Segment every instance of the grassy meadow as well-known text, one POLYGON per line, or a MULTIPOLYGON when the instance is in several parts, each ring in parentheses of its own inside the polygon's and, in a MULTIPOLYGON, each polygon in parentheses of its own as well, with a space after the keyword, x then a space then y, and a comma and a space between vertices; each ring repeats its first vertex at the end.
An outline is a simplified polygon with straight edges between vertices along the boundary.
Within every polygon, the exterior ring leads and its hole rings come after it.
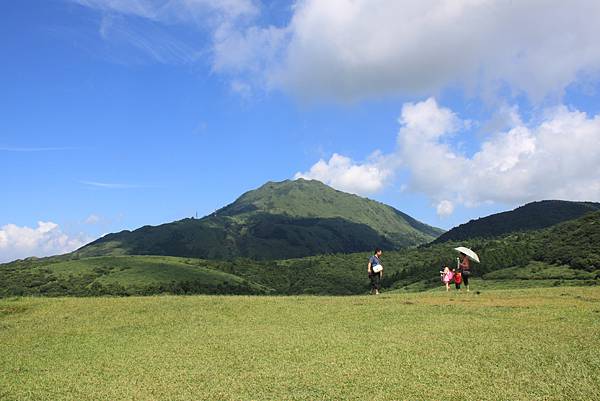
POLYGON ((488 290, 446 293, 443 289, 419 293, 394 292, 376 296, 323 297, 309 296, 177 296, 58 298, 9 298, 0 300, 0 399, 5 400, 423 400, 600 400, 600 286, 488 290))

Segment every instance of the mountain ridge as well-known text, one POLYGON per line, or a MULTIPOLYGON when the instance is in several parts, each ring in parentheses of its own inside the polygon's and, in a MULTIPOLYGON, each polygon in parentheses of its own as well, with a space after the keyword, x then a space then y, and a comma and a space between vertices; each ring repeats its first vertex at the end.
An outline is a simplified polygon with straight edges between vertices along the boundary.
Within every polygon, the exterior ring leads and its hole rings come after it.
MULTIPOLYGON (((369 282, 365 274, 365 268, 370 252, 320 255, 295 259, 275 260, 253 260, 242 258, 227 261, 161 256, 143 256, 135 255, 80 258, 71 254, 46 258, 21 260, 0 265, 0 297, 31 295, 59 296, 144 295, 167 293, 178 294, 248 294, 296 295, 301 294, 342 295, 366 294, 369 289, 369 282)), ((600 285, 600 210, 545 229, 510 234, 490 239, 475 239, 464 243, 477 251, 482 262, 472 266, 474 277, 484 279, 475 283, 477 289, 567 285, 600 285)), ((417 291, 428 290, 439 286, 439 266, 454 261, 456 241, 420 247, 384 252, 383 260, 387 270, 382 285, 385 290, 417 291)))
POLYGON ((377 246, 393 249, 419 245, 429 242, 442 233, 441 229, 429 226, 392 207, 373 200, 336 190, 318 181, 301 179, 278 182, 268 182, 258 188, 244 193, 232 203, 200 219, 185 219, 156 226, 145 226, 133 231, 124 231, 107 235, 74 252, 82 256, 125 255, 129 254, 198 257, 206 259, 227 259, 239 257, 248 257, 256 259, 271 259, 308 256, 323 253, 341 253, 367 251, 377 246))
POLYGON ((513 232, 537 230, 553 226, 567 221, 576 219, 590 212, 600 210, 600 203, 579 201, 549 200, 529 202, 510 211, 506 211, 475 219, 448 230, 432 242, 437 243, 465 240, 473 238, 489 238, 499 236, 513 232))

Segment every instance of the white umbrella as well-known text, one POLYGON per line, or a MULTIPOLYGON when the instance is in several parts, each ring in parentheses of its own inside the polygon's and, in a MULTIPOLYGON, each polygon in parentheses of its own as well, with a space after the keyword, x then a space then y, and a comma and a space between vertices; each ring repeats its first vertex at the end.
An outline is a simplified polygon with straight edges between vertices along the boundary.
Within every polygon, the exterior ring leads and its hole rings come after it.
POLYGON ((454 249, 466 255, 471 260, 479 263, 480 261, 478 256, 475 252, 468 248, 464 247, 458 247, 454 249))

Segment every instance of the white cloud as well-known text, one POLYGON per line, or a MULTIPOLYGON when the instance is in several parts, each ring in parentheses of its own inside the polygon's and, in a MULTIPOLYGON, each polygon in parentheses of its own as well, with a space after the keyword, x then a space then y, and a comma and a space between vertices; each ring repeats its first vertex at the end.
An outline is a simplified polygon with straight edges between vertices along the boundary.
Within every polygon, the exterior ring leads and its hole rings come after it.
POLYGON ((102 221, 102 218, 99 216, 95 214, 90 214, 84 221, 84 223, 89 225, 93 225, 97 224, 102 221))
POLYGON ((180 40, 159 24, 145 24, 138 21, 133 22, 119 15, 106 14, 102 18, 99 31, 102 38, 109 43, 118 45, 123 44, 128 45, 123 49, 113 46, 111 58, 119 62, 136 62, 140 55, 147 57, 158 63, 169 64, 189 64, 194 62, 202 56, 203 52, 198 49, 199 47, 180 40))
POLYGON ((442 217, 448 216, 452 214, 454 211, 454 205, 451 201, 447 200, 443 200, 438 203, 438 204, 436 208, 437 214, 442 217))
POLYGON ((261 76, 273 65, 278 62, 287 39, 287 29, 274 27, 260 28, 252 26, 245 29, 229 24, 222 24, 215 32, 214 36, 213 51, 214 55, 213 66, 214 71, 243 75, 249 73, 256 76, 261 76))
POLYGON ((83 235, 73 237, 68 235, 63 232, 58 225, 52 222, 45 222, 39 221, 37 227, 31 228, 26 226, 22 227, 12 224, 3 225, 0 229, 0 263, 6 262, 22 258, 33 256, 40 257, 66 253, 70 252, 88 243, 91 239, 83 235))
POLYGON ((126 0, 73 0, 73 2, 92 8, 99 9, 105 11, 110 11, 152 19, 156 19, 156 8, 159 7, 161 2, 154 1, 126 0))
MULTIPOLYGON (((399 151, 397 155, 410 171, 411 177, 410 189, 428 194, 436 194, 441 188, 457 186, 456 181, 460 178, 464 162, 451 148, 446 141, 447 137, 454 133, 461 124, 459 118, 449 109, 439 107, 435 99, 431 98, 423 102, 417 103, 406 103, 403 107, 399 121, 402 127, 398 138, 399 151)), ((436 200, 448 199, 448 194, 442 192, 436 200)))
POLYGON ((130 189, 149 188, 145 186, 134 184, 113 183, 109 183, 92 181, 79 181, 80 183, 91 187, 109 189, 130 189))
POLYGON ((77 150, 77 148, 67 147, 0 147, 0 151, 13 152, 49 152, 60 151, 73 150, 77 150))
MULTIPOLYGON (((251 59, 241 51, 245 47, 235 46, 237 39, 251 20, 260 14, 260 10, 253 0, 67 0, 100 11, 103 15, 99 29, 100 36, 108 42, 115 44, 127 44, 156 62, 167 64, 192 63, 204 57, 208 52, 213 55, 211 63, 215 68, 229 57, 237 61, 251 59), (193 30, 196 40, 190 40, 188 35, 177 35, 172 28, 176 24, 193 30), (207 32, 210 38, 208 46, 203 36, 207 32)), ((116 54, 111 56, 118 62, 136 62, 135 54, 128 52, 119 53, 117 49, 113 49, 116 54)), ((258 42, 260 53, 267 54, 268 43, 258 42)), ((247 32, 255 32, 262 37, 266 35, 250 27, 247 32)))
POLYGON ((315 179, 340 190, 363 195, 376 192, 382 189, 387 179, 391 177, 393 169, 386 167, 384 158, 374 154, 373 159, 379 159, 362 164, 354 163, 350 158, 334 153, 329 161, 320 160, 311 167, 309 171, 302 173, 299 172, 295 174, 294 179, 302 178, 307 179, 315 179))
POLYGON ((204 23, 208 15, 216 18, 231 19, 258 15, 259 10, 252 0, 70 0, 81 5, 103 11, 117 13, 164 22, 189 22, 204 23))
POLYGON ((247 98, 251 97, 252 93, 252 87, 249 83, 237 80, 233 80, 235 81, 232 81, 230 87, 231 87, 231 91, 238 94, 239 96, 243 98, 247 98))
POLYGON ((400 122, 408 132, 413 132, 418 133, 418 139, 434 140, 442 136, 456 131, 461 124, 460 119, 450 110, 446 108, 440 108, 434 98, 430 98, 422 102, 416 103, 406 103, 403 105, 400 122))
POLYGON ((449 203, 474 206, 487 202, 498 202, 517 204, 543 199, 559 199, 600 201, 600 116, 589 117, 586 113, 561 106, 547 111, 541 121, 532 126, 524 125, 519 117, 514 119, 515 125, 511 129, 495 133, 482 143, 478 151, 470 157, 455 151, 446 140, 455 131, 456 123, 450 123, 452 111, 438 106, 431 98, 424 102, 404 105, 400 120, 401 126, 398 136, 398 150, 395 157, 401 158, 410 175, 409 190, 427 194, 438 206, 438 213, 445 216, 452 211, 449 203))
POLYGON ((243 80, 271 88, 281 88, 304 98, 349 101, 390 94, 429 95, 457 85, 479 95, 493 95, 506 86, 515 94, 523 92, 536 101, 550 94, 560 97, 567 86, 586 77, 597 78, 600 73, 600 47, 596 45, 600 32, 600 2, 587 0, 508 1, 498 0, 297 0, 291 7, 291 19, 281 27, 265 23, 261 13, 266 6, 251 0, 70 0, 109 14, 101 30, 104 36, 115 20, 113 14, 144 19, 167 27, 180 24, 208 33, 210 39, 200 39, 192 46, 179 43, 172 38, 149 39, 135 30, 119 25, 115 32, 162 63, 187 55, 188 47, 210 49, 210 65, 214 71, 228 75, 233 80, 243 80))
POLYGON ((546 110, 541 118, 530 124, 524 123, 514 107, 501 112, 510 116, 502 125, 511 123, 512 127, 492 133, 470 156, 460 152, 452 139, 468 126, 450 109, 439 106, 433 97, 421 102, 405 104, 402 109, 396 150, 386 155, 376 154, 367 163, 359 164, 342 155, 334 154, 329 161, 320 160, 306 172, 296 174, 295 178, 317 179, 338 189, 359 194, 367 194, 383 190, 391 181, 393 174, 403 169, 408 175, 407 181, 399 183, 403 191, 425 194, 435 206, 439 217, 451 216, 457 206, 475 207, 482 204, 499 203, 518 205, 536 200, 549 199, 600 201, 600 114, 594 116, 562 106, 546 110))
POLYGON ((584 0, 566 2, 557 0, 535 1, 456 0, 452 1, 430 0, 399 1, 395 0, 304 0, 298 2, 290 26, 291 38, 287 48, 287 55, 275 78, 283 86, 309 98, 327 97, 339 100, 352 100, 392 93, 431 94, 456 84, 479 91, 495 91, 498 85, 508 84, 513 90, 523 91, 536 100, 550 94, 561 94, 565 87, 584 74, 597 74, 600 69, 600 47, 596 46, 600 33, 600 2, 584 0))

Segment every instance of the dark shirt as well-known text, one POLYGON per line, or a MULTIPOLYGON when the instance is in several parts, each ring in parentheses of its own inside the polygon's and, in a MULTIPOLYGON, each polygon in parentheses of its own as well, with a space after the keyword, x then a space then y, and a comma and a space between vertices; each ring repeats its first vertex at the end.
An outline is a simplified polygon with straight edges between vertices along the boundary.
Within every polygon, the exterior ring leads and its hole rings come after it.
POLYGON ((381 263, 379 259, 377 256, 374 255, 370 257, 369 262, 370 264, 371 262, 371 268, 376 265, 381 264, 381 263))
POLYGON ((371 273, 368 274, 379 274, 382 272, 376 273, 372 271, 372 270, 375 265, 381 264, 381 262, 379 258, 376 256, 374 255, 370 257, 369 262, 371 265, 371 273))

